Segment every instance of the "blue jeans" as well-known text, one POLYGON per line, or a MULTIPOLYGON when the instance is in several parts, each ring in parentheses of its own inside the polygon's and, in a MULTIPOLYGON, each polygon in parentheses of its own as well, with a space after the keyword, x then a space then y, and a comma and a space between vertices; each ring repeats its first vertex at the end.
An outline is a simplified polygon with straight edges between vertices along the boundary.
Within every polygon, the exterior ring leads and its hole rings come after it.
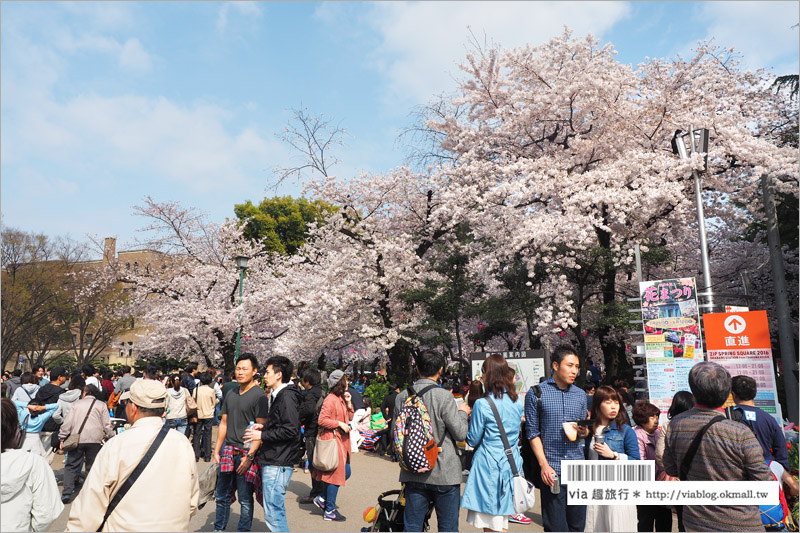
POLYGON ((406 503, 404 513, 405 531, 414 532, 422 532, 424 523, 430 504, 434 505, 436 512, 439 532, 458 532, 460 505, 460 485, 435 485, 409 481, 405 483, 405 493, 406 503))
MULTIPOLYGON (((325 512, 332 513, 336 508, 335 504, 338 493, 339 486, 332 484, 326 483, 323 492, 325 500, 325 512)), ((351 472, 351 465, 347 462, 345 472, 345 479, 349 479, 351 472)))
POLYGON ((289 528, 287 523, 285 505, 286 490, 288 486, 293 473, 293 467, 289 466, 265 466, 261 467, 263 502, 263 506, 266 524, 271 532, 288 532, 289 528))
POLYGON ((219 413, 221 408, 222 402, 220 402, 215 406, 213 418, 213 425, 214 425, 218 426, 220 422, 219 413))
POLYGON ((182 434, 186 434, 188 423, 187 418, 183 418, 171 419, 165 419, 165 423, 166 427, 175 429, 182 434))
POLYGON ((560 494, 552 494, 549 487, 545 486, 540 492, 542 515, 544 531, 547 532, 584 531, 586 518, 586 505, 567 505, 567 486, 562 484, 560 494))
POLYGON ((235 455, 233 459, 234 465, 234 471, 229 473, 223 473, 218 470, 217 477, 217 484, 215 492, 216 508, 216 513, 214 525, 214 531, 225 531, 230 515, 230 502, 233 489, 236 488, 237 498, 241 507, 241 513, 236 531, 250 531, 252 525, 254 500, 253 495, 254 489, 252 484, 247 482, 244 475, 238 475, 235 471, 239 466, 241 459, 241 455, 235 455))

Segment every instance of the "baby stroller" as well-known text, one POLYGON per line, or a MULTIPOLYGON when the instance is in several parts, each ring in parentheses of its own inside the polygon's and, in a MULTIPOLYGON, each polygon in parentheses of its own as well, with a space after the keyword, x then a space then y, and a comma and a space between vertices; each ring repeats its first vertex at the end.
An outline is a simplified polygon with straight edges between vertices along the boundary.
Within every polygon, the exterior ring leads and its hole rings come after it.
MULTIPOLYGON (((405 505, 405 500, 404 489, 395 489, 384 492, 378 496, 378 505, 367 509, 364 513, 364 520, 372 524, 367 527, 361 528, 361 532, 399 532, 404 531, 404 520, 403 516, 405 505)), ((429 522, 433 509, 433 505, 429 505, 423 524, 423 531, 429 531, 429 522)))

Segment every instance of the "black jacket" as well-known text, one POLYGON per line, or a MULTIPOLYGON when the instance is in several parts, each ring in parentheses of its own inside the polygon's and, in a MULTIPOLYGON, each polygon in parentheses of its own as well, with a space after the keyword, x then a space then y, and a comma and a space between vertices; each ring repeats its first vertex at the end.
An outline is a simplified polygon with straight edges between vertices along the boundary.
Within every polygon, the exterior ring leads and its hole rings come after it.
POLYGON ((318 401, 322 396, 323 392, 320 386, 315 386, 307 390, 300 408, 299 416, 301 424, 304 425, 305 437, 316 437, 318 430, 318 420, 317 405, 318 401))
POLYGON ((347 390, 351 395, 351 402, 355 411, 357 411, 360 409, 364 409, 365 407, 362 396, 356 389, 351 386, 349 386, 347 390))
POLYGON ((36 405, 43 405, 56 403, 60 395, 67 391, 63 388, 52 383, 48 383, 40 388, 32 401, 36 405))
POLYGON ((391 423, 394 417, 394 412, 395 404, 398 393, 396 390, 391 390, 384 399, 381 405, 381 411, 387 423, 391 423))
POLYGON ((272 466, 291 466, 299 460, 301 435, 299 414, 302 401, 302 394, 295 384, 290 384, 279 392, 268 411, 262 434, 262 443, 258 452, 260 464, 272 466))

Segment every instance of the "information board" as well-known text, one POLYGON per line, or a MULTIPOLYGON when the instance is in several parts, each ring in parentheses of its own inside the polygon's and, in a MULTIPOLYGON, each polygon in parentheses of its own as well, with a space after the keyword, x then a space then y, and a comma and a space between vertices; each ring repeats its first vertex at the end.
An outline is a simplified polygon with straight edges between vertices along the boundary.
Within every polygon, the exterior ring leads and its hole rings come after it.
MULTIPOLYGON (((747 375, 754 378, 757 383, 757 395, 754 401, 755 406, 774 416, 782 425, 782 414, 777 392, 767 313, 763 311, 758 311, 706 314, 703 316, 704 322, 708 360, 715 362, 726 368, 732 376, 747 375)), ((733 405, 732 398, 727 401, 726 406, 733 405)))
POLYGON ((496 354, 502 355, 515 373, 515 385, 520 401, 524 401, 524 396, 532 386, 539 383, 541 378, 545 376, 545 350, 528 350, 524 351, 486 352, 474 352, 470 354, 471 368, 471 378, 475 379, 481 377, 483 363, 488 356, 496 354))

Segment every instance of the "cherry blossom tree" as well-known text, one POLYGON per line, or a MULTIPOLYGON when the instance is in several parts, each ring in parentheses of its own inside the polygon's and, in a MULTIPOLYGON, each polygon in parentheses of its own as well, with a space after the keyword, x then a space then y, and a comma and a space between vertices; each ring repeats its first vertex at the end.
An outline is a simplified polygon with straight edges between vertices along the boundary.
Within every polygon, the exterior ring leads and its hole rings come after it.
MULTIPOLYGON (((438 133, 442 147, 454 160, 441 174, 448 176, 440 208, 433 216, 441 221, 468 222, 478 243, 489 243, 498 253, 487 263, 495 268, 519 252, 532 270, 537 262, 558 263, 560 268, 580 269, 579 257, 599 248, 605 256, 597 285, 604 324, 596 328, 608 370, 615 373, 624 356, 624 343, 614 328, 615 303, 622 296, 618 283, 619 270, 631 262, 631 249, 634 242, 660 244, 695 240, 691 167, 703 171, 704 155, 696 153, 689 162, 672 155, 669 144, 674 132, 692 125, 711 129, 708 170, 703 173, 704 196, 710 205, 708 216, 735 219, 744 217, 731 201, 758 202, 758 178, 765 173, 783 176, 785 191, 797 187, 797 152, 775 144, 774 131, 785 119, 765 73, 741 70, 733 54, 702 43, 692 59, 649 59, 636 67, 617 63, 612 45, 601 46, 592 36, 579 40, 567 32, 538 47, 480 50, 467 56, 462 94, 453 105, 467 108, 466 115, 429 121, 427 126, 438 133)), ((564 318, 556 327, 575 327, 575 317, 564 318)))

